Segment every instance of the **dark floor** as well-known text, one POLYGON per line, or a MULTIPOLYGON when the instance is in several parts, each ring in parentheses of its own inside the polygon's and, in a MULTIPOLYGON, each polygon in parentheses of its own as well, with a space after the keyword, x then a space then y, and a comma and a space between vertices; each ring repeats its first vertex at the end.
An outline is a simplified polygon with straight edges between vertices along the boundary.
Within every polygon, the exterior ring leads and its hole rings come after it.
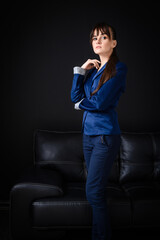
MULTIPOLYGON (((150 229, 143 231, 135 231, 113 230, 113 235, 112 240, 121 240, 119 239, 128 240, 160 240, 160 229, 154 230, 148 230, 150 229)), ((9 236, 9 212, 7 208, 4 208, 0 210, 0 240, 11 240, 9 236)), ((69 230, 65 232, 64 232, 61 237, 60 240, 91 240, 91 230, 69 230)), ((54 239, 52 240, 56 240, 58 239, 54 239)))

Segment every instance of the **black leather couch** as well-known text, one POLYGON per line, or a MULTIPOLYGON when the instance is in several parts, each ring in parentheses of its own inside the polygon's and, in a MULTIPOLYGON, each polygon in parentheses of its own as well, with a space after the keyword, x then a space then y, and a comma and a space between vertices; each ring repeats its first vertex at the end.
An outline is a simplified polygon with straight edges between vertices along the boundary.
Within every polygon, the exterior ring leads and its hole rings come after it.
MULTIPOLYGON (((56 239, 56 234, 65 229, 80 229, 91 228, 92 220, 92 215, 91 208, 86 199, 85 192, 85 183, 87 174, 82 147, 82 136, 80 132, 60 132, 41 130, 36 130, 34 136, 34 166, 23 173, 11 190, 10 195, 10 232, 13 239, 56 239)), ((122 132, 121 141, 121 147, 112 169, 106 190, 108 195, 107 203, 110 210, 111 223, 113 228, 131 229, 144 228, 160 228, 160 133, 128 133, 122 132)))

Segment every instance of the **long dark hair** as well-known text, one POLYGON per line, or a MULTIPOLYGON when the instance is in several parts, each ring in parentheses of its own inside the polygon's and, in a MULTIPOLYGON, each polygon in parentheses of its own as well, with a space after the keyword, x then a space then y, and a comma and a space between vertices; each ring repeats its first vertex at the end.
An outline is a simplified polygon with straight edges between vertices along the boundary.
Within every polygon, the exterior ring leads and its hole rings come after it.
MULTIPOLYGON (((100 79, 97 88, 90 94, 92 95, 96 93, 106 81, 108 81, 111 77, 115 76, 116 72, 116 63, 119 61, 116 50, 116 46, 113 50, 111 55, 107 63, 102 75, 100 79)), ((96 24, 92 29, 90 35, 90 42, 92 45, 93 35, 95 30, 97 30, 97 35, 99 34, 99 30, 102 33, 107 35, 110 40, 116 40, 116 32, 114 28, 110 25, 104 22, 103 22, 96 24)))

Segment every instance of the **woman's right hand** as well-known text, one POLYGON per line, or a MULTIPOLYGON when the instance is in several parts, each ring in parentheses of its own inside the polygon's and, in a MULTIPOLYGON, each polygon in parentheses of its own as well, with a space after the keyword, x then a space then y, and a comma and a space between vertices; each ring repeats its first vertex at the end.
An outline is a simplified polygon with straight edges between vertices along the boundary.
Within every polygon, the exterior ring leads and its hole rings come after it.
POLYGON ((99 60, 95 59, 89 59, 80 67, 87 70, 89 70, 94 67, 97 69, 99 69, 101 62, 99 60))

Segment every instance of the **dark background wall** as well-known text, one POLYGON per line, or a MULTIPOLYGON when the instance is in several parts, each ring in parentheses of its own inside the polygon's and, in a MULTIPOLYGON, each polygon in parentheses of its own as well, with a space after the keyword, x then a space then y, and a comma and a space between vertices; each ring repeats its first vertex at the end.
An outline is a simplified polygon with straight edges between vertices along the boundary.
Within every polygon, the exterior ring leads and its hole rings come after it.
POLYGON ((126 63, 128 67, 127 84, 126 93, 121 97, 118 109, 120 127, 124 131, 160 131, 159 94, 160 90, 159 67, 159 43, 158 2, 152 6, 150 2, 139 3, 129 2, 127 6, 125 2, 119 1, 120 3, 114 1, 105 3, 97 1, 80 2, 56 1, 37 1, 27 2, 21 1, 21 3, 17 2, 5 4, 1 6, 2 23, 1 30, 2 35, 1 56, 1 90, 2 97, 1 120, 1 155, 0 178, 0 201, 6 201, 9 197, 9 191, 20 172, 33 163, 33 133, 35 129, 60 130, 81 130, 82 111, 75 111, 72 103, 70 99, 70 92, 73 75, 72 70, 75 65, 79 66, 89 58, 95 58, 89 43, 89 33, 93 25, 100 21, 105 21, 113 25, 117 31, 118 45, 117 49, 121 60, 126 63))

